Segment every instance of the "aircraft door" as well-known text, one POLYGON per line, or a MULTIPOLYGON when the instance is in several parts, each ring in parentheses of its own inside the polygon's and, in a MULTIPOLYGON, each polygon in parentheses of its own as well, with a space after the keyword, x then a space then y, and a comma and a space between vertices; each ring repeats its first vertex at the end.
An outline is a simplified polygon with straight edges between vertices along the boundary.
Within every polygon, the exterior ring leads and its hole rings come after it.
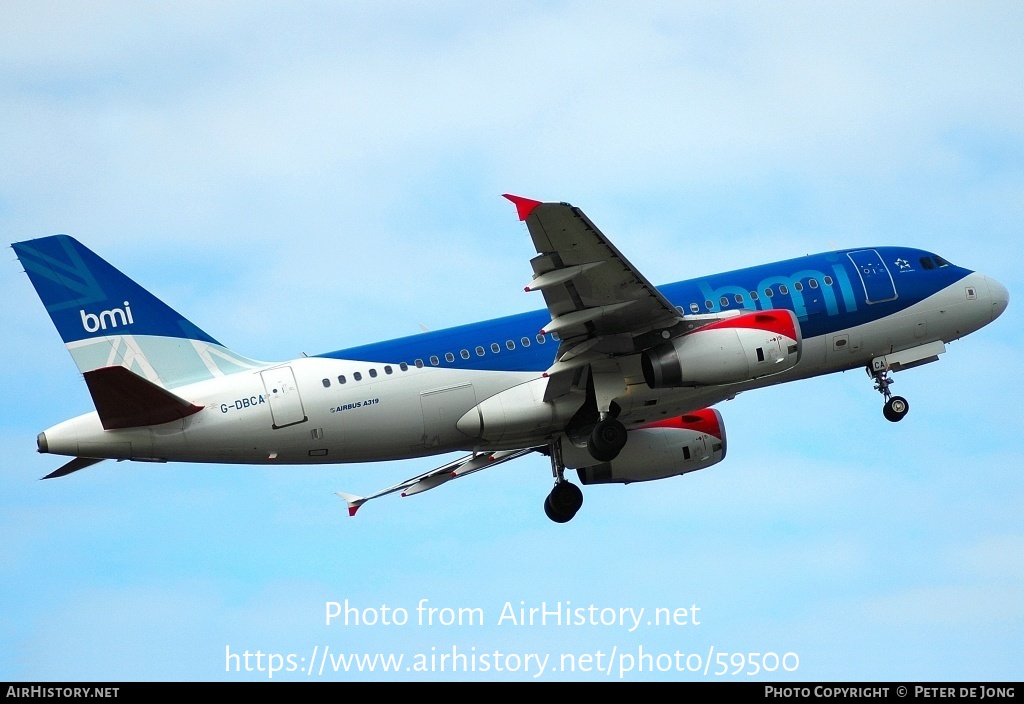
POLYGON ((871 304, 895 300, 897 295, 892 277, 884 262, 875 250, 861 250, 847 253, 859 275, 866 294, 866 303, 871 304))
POLYGON ((273 430, 303 422, 307 420, 292 369, 288 366, 283 366, 260 372, 272 413, 273 430))

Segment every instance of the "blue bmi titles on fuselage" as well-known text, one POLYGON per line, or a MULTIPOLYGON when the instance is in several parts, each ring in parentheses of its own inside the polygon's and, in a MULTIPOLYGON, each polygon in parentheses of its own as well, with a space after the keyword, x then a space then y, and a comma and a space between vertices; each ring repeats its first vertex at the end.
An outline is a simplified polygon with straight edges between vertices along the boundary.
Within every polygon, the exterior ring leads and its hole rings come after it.
POLYGON ((698 288, 705 301, 712 303, 710 308, 705 307, 707 312, 718 311, 733 305, 750 310, 782 308, 791 308, 801 322, 807 320, 809 313, 821 311, 816 303, 820 302, 826 315, 835 316, 843 312, 851 313, 858 310, 853 288, 846 271, 840 264, 832 264, 830 276, 818 269, 805 268, 788 275, 773 274, 762 279, 751 288, 728 284, 714 288, 706 280, 698 282, 698 288), (775 305, 774 299, 776 295, 784 299, 788 296, 791 305, 775 305), (838 287, 844 310, 840 311, 836 293, 838 287), (723 298, 728 302, 727 306, 720 305, 723 298), (807 309, 810 301, 812 309, 807 309))

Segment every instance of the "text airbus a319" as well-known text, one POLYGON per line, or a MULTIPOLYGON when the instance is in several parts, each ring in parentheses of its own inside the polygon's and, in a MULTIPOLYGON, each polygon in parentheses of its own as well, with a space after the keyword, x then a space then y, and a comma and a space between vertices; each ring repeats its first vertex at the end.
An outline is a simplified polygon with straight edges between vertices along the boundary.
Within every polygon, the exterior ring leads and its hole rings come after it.
POLYGON ((833 251, 654 287, 578 208, 566 203, 545 203, 509 195, 537 250, 527 291, 540 291, 545 309, 277 363, 256 362, 227 348, 73 238, 61 234, 13 244, 18 257, 85 380, 96 410, 52 426, 37 436, 38 451, 74 458, 45 478, 63 476, 108 459, 136 461, 277 464, 372 462, 464 451, 467 455, 367 497, 341 493, 353 515, 364 502, 396 491, 408 496, 533 452, 549 456, 554 485, 544 502, 545 513, 556 522, 570 521, 584 502, 580 488, 566 479, 566 469, 574 469, 583 485, 659 480, 710 467, 726 458, 727 443, 723 418, 714 405, 744 390, 863 367, 884 399, 884 418, 898 422, 909 410, 908 400, 890 393, 891 373, 937 360, 947 344, 990 323, 1008 307, 1008 291, 997 281, 923 250, 890 246, 833 251))

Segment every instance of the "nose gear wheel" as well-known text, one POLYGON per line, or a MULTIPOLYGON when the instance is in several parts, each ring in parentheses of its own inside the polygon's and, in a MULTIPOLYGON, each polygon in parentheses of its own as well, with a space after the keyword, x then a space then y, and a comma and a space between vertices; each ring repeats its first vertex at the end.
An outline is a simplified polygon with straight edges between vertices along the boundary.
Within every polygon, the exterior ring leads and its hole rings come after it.
POLYGON ((874 389, 882 394, 885 399, 883 407, 883 415, 889 422, 898 422, 909 412, 909 403, 904 397, 892 395, 889 388, 894 382, 890 375, 888 368, 873 370, 869 367, 868 372, 875 381, 874 389))

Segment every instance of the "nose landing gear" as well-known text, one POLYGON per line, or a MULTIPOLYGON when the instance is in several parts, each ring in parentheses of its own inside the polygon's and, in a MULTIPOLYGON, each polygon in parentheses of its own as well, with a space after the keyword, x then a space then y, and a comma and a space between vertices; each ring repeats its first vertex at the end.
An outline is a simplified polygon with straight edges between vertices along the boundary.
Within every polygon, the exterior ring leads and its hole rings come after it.
POLYGON ((905 416, 909 409, 909 404, 903 397, 897 396, 893 396, 888 399, 883 407, 883 414, 886 419, 892 422, 898 422, 905 416))
POLYGON ((892 395, 889 388, 894 382, 891 378, 888 368, 884 367, 877 369, 873 369, 869 366, 867 371, 875 382, 874 388, 882 394, 885 399, 885 403, 883 407, 883 415, 889 422, 899 422, 909 412, 909 403, 904 397, 892 395))

